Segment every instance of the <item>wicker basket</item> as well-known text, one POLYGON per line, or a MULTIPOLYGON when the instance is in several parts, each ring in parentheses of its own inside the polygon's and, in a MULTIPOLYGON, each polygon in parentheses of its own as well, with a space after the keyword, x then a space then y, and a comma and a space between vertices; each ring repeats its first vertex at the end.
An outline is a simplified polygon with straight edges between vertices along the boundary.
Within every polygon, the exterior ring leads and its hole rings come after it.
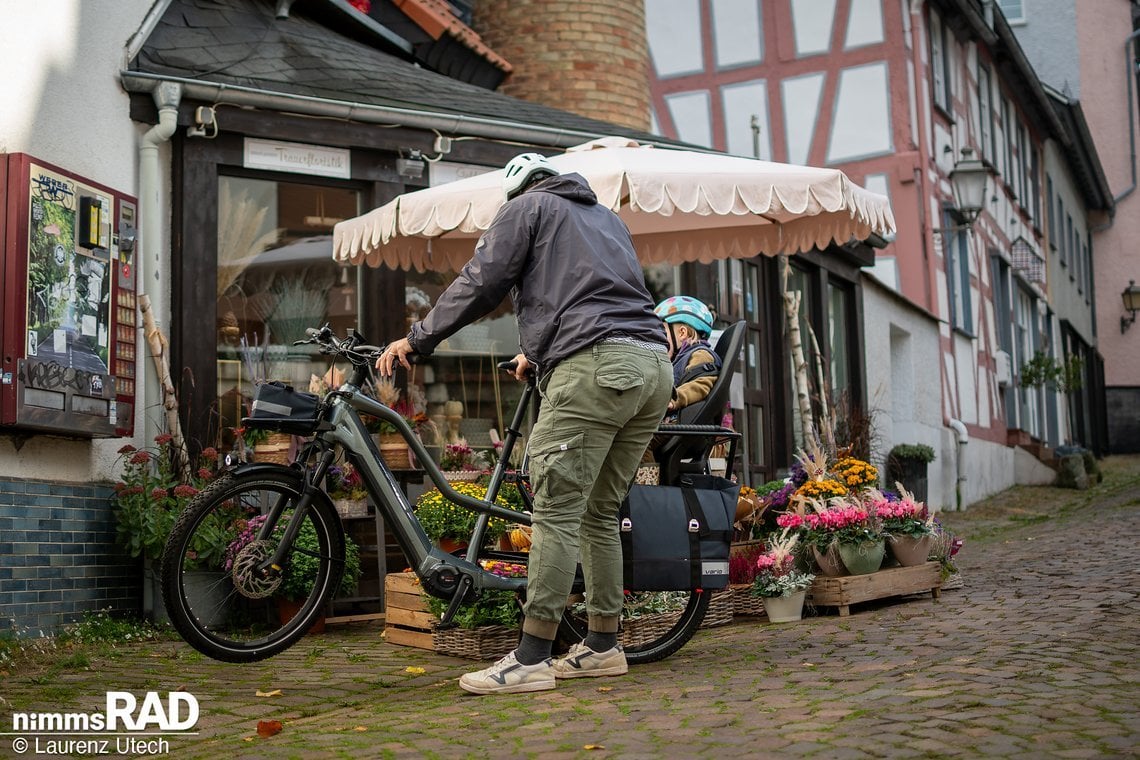
POLYGON ((497 659, 513 651, 519 642, 521 630, 504 626, 483 626, 472 629, 468 629, 456 627, 444 629, 434 629, 432 633, 433 647, 438 653, 470 659, 497 659))
POLYGON ((710 628, 730 624, 734 614, 734 595, 731 587, 722 590, 712 591, 708 607, 700 628, 710 628))
POLYGON ((766 615, 762 597, 753 596, 750 592, 752 584, 733 584, 731 588, 732 592, 733 614, 737 616, 761 616, 766 615))
POLYGON ((411 455, 410 448, 407 442, 401 435, 394 433, 387 433, 374 436, 383 461, 392 470, 405 470, 412 469, 411 455))
POLYGON ((619 641, 624 648, 643 646, 659 638, 675 625, 680 618, 681 612, 677 611, 645 615, 640 617, 622 621, 621 628, 619 632, 619 641))
POLYGON ((660 466, 657 464, 643 464, 637 468, 635 479, 635 483, 641 485, 658 485, 660 481, 660 466))
POLYGON ((290 463, 289 451, 290 453, 291 435, 274 432, 269 434, 266 440, 254 446, 253 457, 254 461, 260 463, 272 463, 286 465, 290 463))
POLYGON ((943 590, 959 589, 964 587, 964 581, 959 571, 951 574, 942 580, 940 588, 943 590))

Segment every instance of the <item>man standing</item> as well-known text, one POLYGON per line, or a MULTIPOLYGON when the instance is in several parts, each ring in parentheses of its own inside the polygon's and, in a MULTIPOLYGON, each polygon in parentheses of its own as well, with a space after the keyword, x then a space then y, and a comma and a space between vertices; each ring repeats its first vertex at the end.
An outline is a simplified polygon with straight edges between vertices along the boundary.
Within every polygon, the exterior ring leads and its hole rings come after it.
POLYGON ((515 374, 521 380, 532 366, 538 370, 542 405, 528 444, 535 499, 523 636, 517 649, 489 668, 462 676, 460 687, 477 694, 554 689, 557 678, 620 675, 629 670, 617 637, 623 598, 618 510, 651 438, 662 419, 672 393, 672 375, 662 323, 657 319, 627 227, 612 211, 600 205, 583 177, 577 174, 560 175, 543 156, 529 152, 507 163, 502 186, 508 200, 476 245, 474 255, 423 320, 413 324, 407 337, 391 344, 376 364, 382 375, 391 376, 397 361, 409 368, 408 353, 430 354, 440 342, 496 307, 509 291, 517 314, 522 351, 515 374), (585 575, 589 634, 565 658, 551 660, 552 646, 571 588, 579 555, 585 575))

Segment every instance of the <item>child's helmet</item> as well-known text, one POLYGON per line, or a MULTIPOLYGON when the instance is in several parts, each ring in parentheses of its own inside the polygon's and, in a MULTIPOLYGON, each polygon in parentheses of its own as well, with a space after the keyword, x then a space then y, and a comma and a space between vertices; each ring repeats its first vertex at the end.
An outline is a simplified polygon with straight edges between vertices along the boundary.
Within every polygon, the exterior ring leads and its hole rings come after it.
POLYGON ((703 303, 695 298, 687 296, 674 296, 663 301, 655 307, 654 312, 665 324, 673 324, 678 323, 685 324, 695 329, 701 337, 707 337, 713 329, 713 316, 709 308, 703 303))
POLYGON ((534 153, 523 153, 513 158, 507 163, 502 181, 502 188, 508 201, 520 193, 534 176, 540 172, 555 175, 561 174, 546 158, 540 154, 534 153))

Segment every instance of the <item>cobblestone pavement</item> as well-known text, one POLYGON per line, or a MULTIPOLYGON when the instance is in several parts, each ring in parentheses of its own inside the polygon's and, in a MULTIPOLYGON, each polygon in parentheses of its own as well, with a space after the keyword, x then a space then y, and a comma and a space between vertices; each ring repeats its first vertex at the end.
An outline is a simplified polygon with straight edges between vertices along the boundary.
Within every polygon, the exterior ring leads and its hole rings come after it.
MULTIPOLYGON (((382 642, 375 625, 338 626, 267 662, 239 667, 210 661, 178 641, 131 645, 75 668, 60 665, 40 673, 17 672, 0 679, 0 726, 10 731, 9 711, 101 710, 106 690, 191 691, 202 706, 196 735, 169 737, 169 753, 176 757, 486 757, 598 758, 723 757, 1137 757, 1140 746, 1140 457, 1108 459, 1105 481, 1086 492, 1019 487, 943 520, 967 541, 958 561, 966 584, 933 600, 928 595, 854 607, 849 618, 827 611, 789 625, 742 622, 702 631, 676 655, 662 662, 633 668, 627 677, 565 681, 556 690, 528 695, 473 697, 459 690, 455 679, 473 663, 382 642), (283 731, 267 739, 255 735, 258 720, 282 720, 283 731), (281 690, 281 696, 257 697, 257 691, 281 690)), ((11 735, 0 737, 0 755, 10 751, 11 735)))

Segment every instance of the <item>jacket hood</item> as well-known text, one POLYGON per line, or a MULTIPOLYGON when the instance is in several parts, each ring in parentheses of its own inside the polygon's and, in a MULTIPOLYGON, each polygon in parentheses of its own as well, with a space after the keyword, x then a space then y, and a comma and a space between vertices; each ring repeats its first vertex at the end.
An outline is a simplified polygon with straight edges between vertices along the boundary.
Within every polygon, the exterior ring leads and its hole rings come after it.
POLYGON ((597 204, 597 197, 583 176, 577 173, 568 173, 541 180, 528 189, 527 193, 535 191, 548 192, 570 200, 589 205, 597 204))

